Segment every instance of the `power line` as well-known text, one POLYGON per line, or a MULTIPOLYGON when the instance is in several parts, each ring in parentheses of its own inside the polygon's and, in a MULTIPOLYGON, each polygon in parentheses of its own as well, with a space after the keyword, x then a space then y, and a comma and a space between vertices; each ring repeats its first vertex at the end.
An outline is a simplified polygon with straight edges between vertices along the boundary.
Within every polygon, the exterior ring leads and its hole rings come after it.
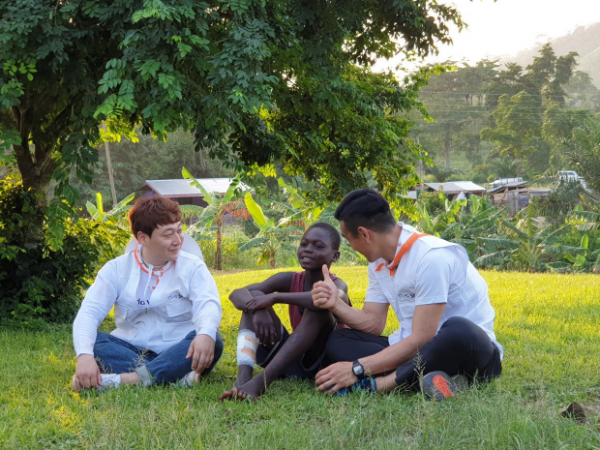
MULTIPOLYGON (((556 95, 534 94, 529 93, 525 91, 521 91, 516 94, 502 93, 476 92, 463 92, 441 91, 431 91, 421 90, 418 94, 441 94, 445 95, 478 96, 501 96, 506 95, 514 97, 518 95, 522 92, 525 92, 526 95, 533 97, 556 98, 563 98, 565 97, 570 98, 568 92, 564 95, 556 95)), ((591 93, 600 94, 600 90, 590 91, 578 92, 574 94, 584 94, 591 93)))

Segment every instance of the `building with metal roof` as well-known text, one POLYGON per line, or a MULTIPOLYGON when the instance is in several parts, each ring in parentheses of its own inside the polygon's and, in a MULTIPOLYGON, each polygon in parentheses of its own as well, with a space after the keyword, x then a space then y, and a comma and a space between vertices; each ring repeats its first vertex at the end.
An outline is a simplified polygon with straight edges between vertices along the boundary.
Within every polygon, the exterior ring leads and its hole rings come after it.
MULTIPOLYGON (((177 200, 180 205, 188 205, 207 206, 207 204, 203 199, 202 191, 191 185, 191 180, 185 179, 172 179, 170 180, 147 180, 141 190, 143 195, 156 194, 177 200)), ((196 179, 203 187, 209 193, 215 192, 219 194, 224 195, 233 180, 232 178, 204 178, 202 179, 196 179)), ((241 190, 248 190, 249 188, 246 184, 240 183, 241 190)))
POLYGON ((423 183, 417 190, 432 192, 443 192, 450 200, 454 200, 457 198, 467 198, 473 195, 484 196, 486 192, 485 188, 476 184, 471 181, 454 181, 452 182, 439 183, 427 182, 423 183))

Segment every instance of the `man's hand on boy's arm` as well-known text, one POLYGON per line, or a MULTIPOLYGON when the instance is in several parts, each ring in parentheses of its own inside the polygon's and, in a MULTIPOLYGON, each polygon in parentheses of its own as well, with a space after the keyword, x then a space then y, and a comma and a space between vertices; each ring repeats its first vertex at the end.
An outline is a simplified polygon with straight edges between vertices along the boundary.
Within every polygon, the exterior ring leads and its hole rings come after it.
POLYGON ((197 335, 190 345, 186 358, 187 359, 193 358, 192 365, 192 370, 200 374, 212 364, 214 357, 215 342, 209 335, 197 335))
POLYGON ((77 364, 76 373, 73 382, 73 387, 75 391, 79 391, 84 388, 93 388, 102 385, 101 373, 97 363, 93 355, 87 354, 80 354, 77 360, 77 364))

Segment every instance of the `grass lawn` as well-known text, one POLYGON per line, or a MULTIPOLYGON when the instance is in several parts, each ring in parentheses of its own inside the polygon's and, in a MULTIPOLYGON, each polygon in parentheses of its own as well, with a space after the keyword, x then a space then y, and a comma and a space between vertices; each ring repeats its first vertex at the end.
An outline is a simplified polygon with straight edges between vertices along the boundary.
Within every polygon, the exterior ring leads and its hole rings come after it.
MULTIPOLYGON (((330 398, 317 393, 312 383, 290 381, 276 382, 258 403, 219 403, 215 398, 232 385, 235 374, 235 346, 239 313, 230 306, 227 297, 231 290, 268 276, 272 271, 255 271, 216 276, 225 310, 221 329, 226 341, 225 353, 215 372, 196 388, 156 387, 150 388, 126 387, 100 394, 94 392, 72 393, 70 386, 75 364, 70 327, 65 326, 37 332, 0 330, 0 448, 119 448, 354 448, 600 448, 600 307, 600 277, 593 275, 555 275, 488 272, 484 274, 490 286, 490 296, 497 312, 496 329, 498 341, 506 347, 503 376, 489 385, 472 388, 458 397, 443 403, 430 403, 421 396, 400 392, 384 397, 362 394, 339 398, 330 398), (560 408, 576 400, 585 406, 591 418, 584 425, 559 416, 560 408)), ((366 289, 366 267, 336 268, 335 272, 348 282, 353 303, 361 305, 366 289)), ((388 323, 386 333, 393 331, 397 325, 395 318, 388 323)), ((284 307, 278 307, 282 318, 288 318, 284 307)), ((102 329, 111 330, 108 319, 102 329)))

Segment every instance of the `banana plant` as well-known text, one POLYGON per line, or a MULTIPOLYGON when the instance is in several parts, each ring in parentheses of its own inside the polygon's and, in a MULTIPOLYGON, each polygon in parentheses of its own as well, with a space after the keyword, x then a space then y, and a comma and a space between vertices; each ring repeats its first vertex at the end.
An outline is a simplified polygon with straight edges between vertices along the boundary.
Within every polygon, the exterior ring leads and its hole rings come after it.
POLYGON ((310 203, 307 199, 302 196, 298 180, 295 181, 296 186, 287 184, 282 178, 278 178, 278 183, 287 197, 286 201, 291 207, 294 212, 293 216, 300 216, 304 225, 304 229, 307 230, 312 224, 318 220, 325 208, 321 206, 310 203))
POLYGON ((127 213, 131 207, 129 204, 135 197, 134 193, 131 194, 117 204, 114 208, 107 212, 104 211, 102 204, 102 194, 96 193, 96 205, 90 202, 86 202, 86 209, 91 217, 90 222, 94 223, 96 227, 102 228, 110 237, 110 245, 100 249, 101 255, 101 260, 107 260, 116 257, 132 238, 127 213))
POLYGON ((547 225, 537 222, 533 217, 533 206, 530 204, 527 209, 523 210, 517 215, 515 225, 508 220, 504 220, 501 224, 501 228, 505 231, 505 236, 519 245, 512 253, 511 258, 515 265, 531 272, 535 272, 541 269, 548 269, 547 264, 562 252, 561 247, 558 243, 560 237, 570 225, 567 224, 557 228, 551 225, 547 225))
POLYGON ((587 272, 600 273, 600 249, 590 250, 590 244, 589 235, 584 234, 581 238, 579 247, 562 245, 555 245, 555 254, 560 258, 565 259, 562 261, 556 261, 546 265, 552 270, 560 272, 566 269, 581 272, 587 272))
POLYGON ((89 201, 86 202, 86 208, 91 217, 92 221, 103 223, 110 220, 117 222, 121 222, 125 219, 126 213, 131 207, 127 205, 132 201, 135 196, 134 192, 120 202, 112 209, 104 213, 101 193, 97 192, 96 195, 96 205, 95 205, 89 201))
POLYGON ((238 244, 239 251, 246 251, 258 247, 260 251, 259 257, 256 263, 261 265, 269 262, 271 269, 276 269, 276 256, 279 251, 283 249, 288 250, 295 250, 296 247, 291 242, 296 239, 301 232, 301 228, 290 225, 291 221, 291 216, 285 216, 276 223, 274 219, 265 215, 261 206, 257 204, 250 193, 246 193, 244 200, 246 207, 254 221, 260 230, 257 236, 246 242, 238 244))
POLYGON ((240 199, 240 191, 238 188, 240 181, 240 176, 235 177, 232 181, 224 195, 216 192, 208 192, 194 176, 184 167, 182 171, 183 178, 191 180, 190 184, 196 188, 202 193, 204 201, 209 204, 206 208, 194 207, 181 207, 184 214, 188 212, 197 213, 198 221, 187 231, 197 240, 202 239, 206 237, 206 233, 214 234, 216 238, 215 265, 215 270, 222 270, 222 245, 224 220, 227 215, 236 215, 236 213, 243 213, 244 206, 240 199))

